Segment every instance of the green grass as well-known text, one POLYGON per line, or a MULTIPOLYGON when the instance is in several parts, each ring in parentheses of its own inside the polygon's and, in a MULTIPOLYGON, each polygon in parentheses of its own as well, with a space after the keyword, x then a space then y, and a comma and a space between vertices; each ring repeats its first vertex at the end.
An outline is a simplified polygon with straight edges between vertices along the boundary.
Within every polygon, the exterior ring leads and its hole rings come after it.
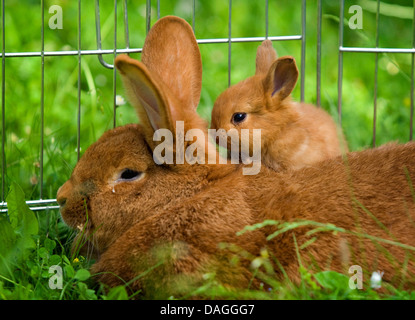
MULTIPOLYGON (((106 293, 93 285, 87 271, 90 262, 80 257, 73 256, 69 249, 73 235, 61 221, 57 211, 36 212, 33 216, 21 203, 15 206, 23 212, 14 225, 10 214, 10 222, 4 215, 0 215, 1 241, 0 253, 6 267, 0 270, 0 299, 86 299, 127 298, 127 293, 122 288, 106 293), (61 291, 48 289, 49 267, 55 264, 63 266, 65 288, 61 291), (24 242, 24 250, 16 249, 24 242)), ((39 57, 7 58, 5 64, 5 160, 4 195, 18 193, 21 200, 38 199, 40 194, 41 78, 41 61, 39 57), (23 190, 17 191, 16 183, 23 190)), ((76 56, 66 57, 45 57, 43 198, 55 198, 57 190, 69 177, 77 161, 77 116, 78 64, 76 56)), ((390 141, 408 142, 410 117, 411 55, 397 54, 379 54, 377 144, 390 141)), ((344 53, 343 102, 342 126, 351 150, 359 150, 372 145, 375 54, 344 53)), ((113 71, 102 67, 96 56, 83 56, 81 82, 81 153, 104 132, 113 127, 113 71)), ((280 299, 385 299, 375 291, 338 290, 332 284, 346 281, 343 276, 335 273, 312 274, 302 270, 302 287, 272 282, 270 290, 241 292, 249 297, 280 299)), ((6 35, 5 52, 41 51, 40 35, 41 14, 39 1, 31 0, 10 0, 5 3, 6 35)), ((339 7, 336 1, 324 0, 322 28, 322 107, 337 120, 337 79, 339 7)), ((45 51, 77 50, 77 1, 45 0, 45 51), (57 4, 63 8, 63 30, 48 29, 48 7, 57 4)), ((203 62, 203 86, 199 114, 209 121, 213 101, 228 86, 228 44, 201 44, 200 48, 203 62)), ((387 1, 387 10, 381 10, 379 47, 412 47, 412 0, 387 1)), ((228 2, 214 0, 209 1, 196 1, 196 18, 195 31, 197 39, 228 38, 228 2)), ((232 7, 232 37, 265 36, 265 1, 234 0, 232 7)), ((301 34, 301 3, 269 0, 269 36, 301 34)), ((305 97, 306 102, 316 103, 316 26, 317 12, 316 1, 307 1, 307 31, 305 97)), ((363 30, 351 30, 345 25, 344 46, 371 47, 375 45, 376 16, 373 10, 376 0, 360 0, 364 13, 363 30)), ((260 43, 236 43, 232 45, 231 83, 234 84, 254 73, 256 48, 260 43)), ((129 1, 130 47, 142 47, 145 36, 145 1, 129 1)), ((94 1, 82 1, 82 50, 96 49, 94 1)), ((101 25, 104 50, 113 48, 113 2, 101 1, 101 25)), ((174 14, 184 18, 191 23, 191 1, 177 0, 161 2, 161 15, 174 14)), ((279 55, 292 55, 301 64, 301 44, 298 40, 273 43, 279 55)), ((213 277, 207 277, 206 285, 198 290, 209 296, 227 296, 239 298, 217 284, 213 277)), ((138 121, 133 109, 128 103, 116 109, 116 123, 120 125, 138 121)), ((122 14, 122 1, 118 1, 118 48, 125 47, 122 14)), ((410 293, 396 289, 390 298, 415 298, 410 293)), ((152 1, 152 24, 156 21, 156 2, 152 1)), ((351 17, 346 9, 357 1, 346 0, 345 19, 351 17)), ((117 94, 124 95, 121 80, 117 78, 117 94)), ((294 99, 300 100, 300 87, 298 83, 293 94, 294 99)), ((105 55, 104 60, 112 64, 113 55, 105 55)))

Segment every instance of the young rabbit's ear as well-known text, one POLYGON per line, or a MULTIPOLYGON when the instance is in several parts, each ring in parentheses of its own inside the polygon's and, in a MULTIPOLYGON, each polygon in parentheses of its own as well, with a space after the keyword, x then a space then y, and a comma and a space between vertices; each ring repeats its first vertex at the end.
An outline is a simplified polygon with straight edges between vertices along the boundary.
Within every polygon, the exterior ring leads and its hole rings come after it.
POLYGON ((270 68, 267 75, 264 80, 264 85, 265 93, 275 99, 283 100, 290 95, 296 84, 298 77, 298 70, 294 58, 289 56, 285 56, 280 58, 273 63, 270 68))
POLYGON ((262 44, 258 47, 257 51, 256 60, 256 75, 266 74, 270 68, 272 64, 277 58, 277 53, 275 49, 273 48, 272 43, 270 40, 266 40, 262 42, 262 44))

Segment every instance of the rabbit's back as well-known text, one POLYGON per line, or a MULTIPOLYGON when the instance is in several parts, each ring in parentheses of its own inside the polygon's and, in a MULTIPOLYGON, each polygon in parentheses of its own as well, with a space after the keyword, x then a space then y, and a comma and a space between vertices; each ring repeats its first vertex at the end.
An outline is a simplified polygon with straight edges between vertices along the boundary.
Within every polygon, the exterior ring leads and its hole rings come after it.
MULTIPOLYGON (((280 173, 277 180, 270 174, 248 178, 263 184, 267 190, 275 186, 275 193, 263 193, 251 198, 253 207, 257 208, 258 221, 269 220, 281 221, 281 228, 286 227, 288 231, 281 234, 267 244, 282 254, 281 261, 288 269, 293 270, 291 275, 294 279, 299 276, 297 268, 300 264, 296 259, 293 263, 292 257, 296 257, 298 248, 303 259, 318 269, 322 267, 344 272, 353 264, 358 264, 370 271, 380 270, 385 272, 384 278, 390 281, 398 275, 403 264, 407 264, 407 270, 414 282, 415 270, 414 258, 415 228, 415 195, 413 184, 415 177, 415 142, 404 145, 390 144, 377 149, 347 154, 345 158, 339 157, 321 162, 318 167, 312 167, 280 173), (290 229, 287 224, 302 221, 298 228, 290 229), (320 228, 320 232, 307 234, 310 230, 320 228), (309 241, 313 241, 304 248, 301 247, 309 241)), ((273 232, 276 228, 269 228, 267 236, 273 232)))

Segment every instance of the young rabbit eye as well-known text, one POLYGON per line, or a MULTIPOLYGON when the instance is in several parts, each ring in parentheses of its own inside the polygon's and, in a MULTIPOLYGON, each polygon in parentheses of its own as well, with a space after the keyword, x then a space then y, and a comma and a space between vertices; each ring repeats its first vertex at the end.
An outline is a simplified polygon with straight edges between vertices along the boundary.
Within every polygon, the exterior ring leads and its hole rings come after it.
POLYGON ((128 168, 123 170, 118 181, 132 181, 137 179, 141 176, 142 172, 136 171, 128 168))
POLYGON ((234 124, 238 124, 242 122, 246 119, 247 114, 245 113, 234 113, 232 117, 232 121, 234 124))

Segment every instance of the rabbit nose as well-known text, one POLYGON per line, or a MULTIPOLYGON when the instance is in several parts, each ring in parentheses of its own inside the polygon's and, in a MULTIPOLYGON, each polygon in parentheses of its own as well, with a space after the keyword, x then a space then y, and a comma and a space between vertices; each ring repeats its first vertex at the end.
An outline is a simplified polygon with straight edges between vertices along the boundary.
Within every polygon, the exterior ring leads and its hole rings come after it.
POLYGON ((58 190, 57 195, 57 201, 60 207, 63 207, 66 203, 68 197, 72 188, 72 185, 70 181, 69 180, 61 186, 58 190))

